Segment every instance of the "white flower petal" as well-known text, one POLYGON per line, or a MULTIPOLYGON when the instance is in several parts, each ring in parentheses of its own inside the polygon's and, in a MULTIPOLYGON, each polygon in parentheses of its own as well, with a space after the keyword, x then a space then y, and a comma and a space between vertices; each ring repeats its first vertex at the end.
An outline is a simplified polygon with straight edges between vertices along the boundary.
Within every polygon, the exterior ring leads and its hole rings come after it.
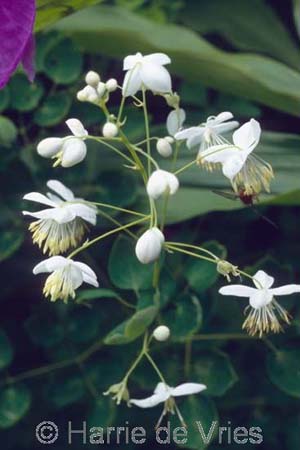
POLYGON ((274 278, 266 274, 263 270, 260 270, 256 272, 253 278, 254 278, 254 283, 258 289, 262 289, 263 288, 267 289, 271 287, 272 286, 274 282, 274 278), (257 283, 255 282, 256 280, 257 282, 257 283))
POLYGON ((141 67, 137 66, 132 69, 128 71, 125 75, 123 83, 122 92, 123 96, 127 97, 128 96, 132 96, 136 94, 141 88, 142 84, 142 82, 140 74, 140 68, 141 67))
POLYGON ((226 296, 249 297, 248 298, 252 295, 257 291, 257 289, 250 287, 242 285, 228 285, 230 286, 225 286, 219 289, 219 293, 226 296))
POLYGON ((203 134, 204 128, 202 127, 198 127, 194 126, 196 127, 191 127, 180 131, 176 133, 174 137, 175 137, 176 140, 184 140, 196 135, 200 134, 199 133, 203 134), (202 133, 201 131, 202 129, 202 133))
POLYGON ((61 165, 66 168, 71 167, 82 161, 85 157, 87 152, 87 150, 86 146, 84 142, 78 138, 73 137, 75 138, 69 138, 64 142, 63 147, 63 152, 62 161, 61 165))
POLYGON ((164 241, 164 236, 158 228, 154 227, 145 232, 138 240, 135 247, 135 252, 138 259, 142 264, 148 264, 153 262, 159 258, 162 249, 162 245, 164 241))
POLYGON ((24 215, 29 215, 38 219, 43 220, 53 220, 60 224, 66 223, 71 221, 75 219, 75 214, 70 210, 66 207, 60 207, 56 208, 51 208, 42 210, 37 212, 31 213, 24 211, 24 215))
POLYGON ((215 122, 217 123, 221 123, 225 121, 229 120, 233 118, 233 114, 231 112, 225 111, 220 113, 216 116, 215 117, 215 122))
POLYGON ((142 61, 143 57, 141 53, 139 52, 134 55, 130 55, 124 58, 123 65, 123 70, 129 70, 133 68, 137 63, 142 61))
POLYGON ((204 160, 208 162, 217 163, 224 163, 231 158, 236 156, 238 154, 243 152, 241 151, 236 147, 232 145, 222 144, 218 144, 220 145, 215 145, 208 147, 205 151, 201 152, 201 155, 204 160))
POLYGON ((239 122, 235 121, 229 121, 231 122, 218 124, 213 127, 214 130, 218 135, 226 133, 230 131, 231 131, 239 126, 239 122))
POLYGON ((61 138, 51 137, 49 138, 44 139, 38 144, 37 149, 37 151, 39 155, 43 157, 50 158, 57 154, 60 151, 63 144, 63 139, 61 138))
POLYGON ((130 403, 142 408, 148 408, 153 407, 157 405, 166 401, 166 400, 171 396, 167 393, 163 394, 154 394, 151 396, 147 398, 143 399, 132 399, 131 398, 130 403))
POLYGON ((96 208, 94 208, 88 205, 81 203, 75 203, 68 205, 65 207, 74 214, 74 216, 80 217, 93 225, 96 225, 97 217, 97 212, 96 208))
POLYGON ((233 134, 233 141, 235 145, 245 150, 249 153, 256 147, 258 143, 260 138, 261 132, 260 124, 255 119, 251 119, 251 120, 243 125, 237 130, 233 134))
POLYGON ((172 91, 171 83, 171 78, 169 72, 162 66, 150 63, 143 63, 139 71, 140 76, 143 83, 146 87, 154 92, 163 93, 167 93, 172 91))
POLYGON ((186 383, 179 385, 176 387, 171 389, 171 394, 173 397, 196 394, 208 388, 207 387, 207 386, 203 384, 195 383, 186 383))
POLYGON ((62 268, 69 264, 70 264, 70 260, 64 257, 60 256, 54 256, 42 261, 36 265, 33 269, 33 273, 35 274, 44 273, 49 273, 62 268))
POLYGON ((182 109, 177 109, 170 112, 167 118, 166 126, 168 131, 169 135, 174 136, 178 131, 181 127, 184 122, 186 117, 186 112, 182 109))
POLYGON ((231 180, 233 179, 242 168, 247 158, 247 155, 240 152, 240 154, 236 154, 236 155, 230 158, 223 163, 222 169, 224 176, 225 176, 231 180))
POLYGON ((81 262, 75 261, 74 260, 74 265, 79 268, 82 274, 83 280, 85 282, 96 287, 100 286, 97 280, 97 276, 93 270, 86 264, 81 262))
POLYGON ((265 306, 271 302, 273 297, 271 292, 266 289, 256 289, 254 293, 250 296, 249 302, 251 306, 255 309, 259 309, 265 306))
POLYGON ((74 195, 72 191, 64 185, 64 184, 57 180, 49 180, 47 183, 48 188, 52 190, 61 196, 64 200, 71 201, 74 199, 74 195))
POLYGON ((293 284, 289 284, 289 285, 282 286, 277 288, 270 289, 269 291, 272 295, 276 296, 285 295, 289 295, 295 293, 299 293, 300 291, 300 285, 293 284))
POLYGON ((54 207, 56 206, 56 203, 44 195, 37 192, 32 192, 25 195, 24 195, 23 199, 43 204, 54 207))
POLYGON ((171 196, 172 195, 174 195, 177 191, 179 187, 179 181, 177 177, 173 174, 169 172, 168 173, 166 170, 165 175, 168 181, 168 184, 171 196))
POLYGON ((164 395, 166 394, 170 395, 170 390, 171 388, 166 384, 162 382, 159 382, 156 387, 154 391, 154 394, 164 395))
POLYGON ((150 54, 143 57, 143 62, 148 63, 159 65, 165 65, 171 63, 171 60, 166 54, 162 53, 152 53, 154 54, 150 54))
POLYGON ((147 192, 149 196, 150 197, 154 199, 158 198, 166 191, 168 187, 168 183, 166 178, 163 174, 164 171, 161 170, 157 170, 153 172, 149 178, 147 185, 147 192))
POLYGON ((87 129, 86 131, 83 125, 79 120, 75 118, 70 118, 72 119, 69 119, 65 122, 68 127, 73 134, 75 136, 80 137, 87 136, 88 134, 87 129))

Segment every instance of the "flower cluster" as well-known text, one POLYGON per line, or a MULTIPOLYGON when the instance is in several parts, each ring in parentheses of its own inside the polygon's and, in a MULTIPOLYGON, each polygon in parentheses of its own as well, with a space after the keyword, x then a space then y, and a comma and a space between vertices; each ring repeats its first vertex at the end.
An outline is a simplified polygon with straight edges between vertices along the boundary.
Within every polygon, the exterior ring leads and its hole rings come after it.
MULTIPOLYGON (((184 127, 186 113, 180 106, 180 98, 172 89, 171 77, 165 66, 171 62, 167 55, 159 53, 144 56, 139 53, 125 57, 123 66, 125 77, 121 86, 114 78, 103 83, 98 73, 91 71, 85 76, 86 86, 77 93, 78 100, 90 102, 102 109, 105 119, 102 129, 102 136, 91 136, 77 118, 68 119, 66 123, 72 134, 65 137, 52 137, 42 140, 37 147, 37 153, 43 157, 54 159, 54 165, 69 168, 83 161, 87 154, 87 140, 94 140, 99 142, 110 151, 115 152, 129 170, 134 170, 141 180, 149 209, 148 213, 122 209, 117 205, 94 203, 74 196, 73 192, 56 179, 48 181, 47 186, 52 192, 45 195, 35 192, 24 195, 24 200, 44 204, 46 208, 36 212, 26 211, 22 213, 35 219, 29 226, 34 242, 51 256, 34 267, 33 274, 50 273, 45 283, 44 294, 52 301, 74 299, 76 289, 85 283, 98 287, 97 276, 91 268, 82 262, 74 260, 74 256, 107 237, 140 226, 135 233, 129 232, 135 240, 135 255, 142 264, 154 264, 153 286, 157 291, 159 272, 158 260, 164 250, 170 254, 177 252, 214 263, 217 271, 230 282, 232 277, 251 279, 255 287, 249 287, 241 284, 225 286, 220 289, 220 294, 249 298, 247 316, 243 327, 251 335, 262 335, 269 332, 278 333, 290 320, 289 314, 274 297, 300 292, 300 286, 293 284, 271 289, 274 279, 261 270, 251 276, 229 261, 223 260, 203 247, 182 242, 170 242, 165 238, 164 226, 170 196, 175 195, 180 188, 180 174, 193 166, 201 166, 211 171, 221 170, 236 193, 256 197, 263 191, 269 192, 273 175, 272 166, 253 151, 260 147, 261 129, 259 122, 252 119, 240 126, 231 113, 227 111, 208 117, 205 121, 190 127, 184 127), (166 119, 167 136, 151 136, 147 108, 147 90, 162 97, 171 109, 166 119), (90 227, 96 225, 97 214, 101 212, 101 208, 108 208, 136 216, 132 222, 120 223, 115 219, 111 221, 118 227, 84 242, 83 239, 90 227), (145 138, 142 142, 131 142, 123 127, 126 121, 124 114, 125 103, 129 101, 144 112, 145 138), (121 97, 118 114, 114 115, 109 110, 108 104, 110 93, 119 90, 121 97), (191 150, 191 160, 184 167, 178 167, 178 155, 184 144, 191 150), (160 167, 157 153, 170 163, 169 170, 160 167), (157 200, 163 200, 163 218, 157 215, 157 200), (69 256, 61 255, 71 249, 69 256), (194 147, 198 152, 193 155, 194 147)), ((164 402, 162 418, 167 412, 177 413, 182 423, 184 422, 175 401, 175 397, 202 392, 207 387, 198 383, 186 383, 170 388, 149 354, 149 346, 152 338, 162 343, 170 337, 170 331, 165 325, 156 328, 149 339, 146 332, 141 353, 121 382, 113 384, 106 393, 114 396, 119 404, 122 400, 145 409, 164 402), (153 395, 143 400, 131 399, 127 386, 128 378, 143 357, 147 358, 161 379, 153 395)))

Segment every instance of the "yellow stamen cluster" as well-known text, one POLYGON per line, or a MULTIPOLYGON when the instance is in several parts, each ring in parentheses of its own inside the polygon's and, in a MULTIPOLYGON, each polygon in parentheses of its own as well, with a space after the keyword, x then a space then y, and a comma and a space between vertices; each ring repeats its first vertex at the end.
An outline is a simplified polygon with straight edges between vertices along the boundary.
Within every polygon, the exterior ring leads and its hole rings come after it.
POLYGON ((29 229, 32 233, 33 243, 35 243, 43 250, 43 254, 49 251, 49 256, 61 254, 71 248, 75 248, 82 240, 85 233, 88 228, 84 220, 77 216, 73 221, 62 224, 57 223, 55 220, 47 219, 42 219, 34 222, 29 225, 29 229))
POLYGON ((270 183, 274 176, 273 170, 271 165, 255 155, 249 155, 246 162, 238 174, 233 178, 232 183, 233 189, 238 193, 242 190, 245 195, 257 195, 263 190, 269 193, 270 191, 270 183))
POLYGON ((50 297, 50 301, 56 301, 57 299, 61 299, 66 303, 69 297, 75 298, 75 291, 73 287, 71 276, 72 276, 69 265, 62 269, 56 270, 46 279, 45 285, 43 291, 45 297, 50 297))
POLYGON ((279 303, 273 298, 272 302, 265 306, 258 309, 255 309, 250 306, 247 307, 245 311, 247 311, 250 307, 250 311, 246 319, 243 324, 243 329, 246 329, 250 336, 260 335, 258 336, 261 337, 266 333, 273 332, 273 333, 278 333, 284 330, 280 322, 281 319, 285 324, 290 324, 290 317, 288 313, 285 309, 281 307, 279 303))

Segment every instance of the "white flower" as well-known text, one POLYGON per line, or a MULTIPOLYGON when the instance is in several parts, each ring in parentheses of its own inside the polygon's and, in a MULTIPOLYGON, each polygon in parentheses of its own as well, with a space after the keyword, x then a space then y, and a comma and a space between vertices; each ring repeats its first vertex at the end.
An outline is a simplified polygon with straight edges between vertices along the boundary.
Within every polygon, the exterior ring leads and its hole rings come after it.
POLYGON ((164 416, 169 412, 173 414, 177 413, 180 420, 183 426, 186 426, 178 408, 175 401, 174 397, 194 394, 199 393, 207 388, 205 385, 197 383, 186 383, 179 385, 176 387, 170 387, 161 381, 156 387, 153 395, 147 398, 143 399, 131 399, 130 403, 142 408, 147 408, 154 407, 160 403, 164 403, 164 408, 161 416, 157 424, 157 428, 159 426, 164 416))
POLYGON ((92 205, 82 199, 75 198, 73 192, 57 180, 49 180, 46 185, 56 194, 48 193, 47 196, 36 192, 27 193, 23 198, 27 200, 43 204, 49 207, 37 212, 22 211, 24 215, 28 215, 38 219, 30 224, 29 229, 33 234, 33 242, 38 244, 39 248, 43 247, 44 254, 49 250, 49 254, 52 255, 63 253, 71 247, 75 247, 82 239, 88 227, 86 223, 87 222, 95 226, 96 220, 97 209, 92 205))
POLYGON ((169 172, 164 170, 159 169, 154 171, 149 178, 147 185, 147 192, 150 198, 157 199, 165 193, 169 193, 171 195, 175 194, 179 187, 179 182, 177 177, 173 174, 169 172))
POLYGON ((274 282, 274 278, 267 275, 264 271, 260 270, 253 277, 255 288, 241 285, 234 285, 222 287, 219 291, 222 295, 229 295, 249 298, 249 306, 246 308, 251 310, 250 311, 243 325, 243 326, 249 333, 251 335, 259 334, 260 338, 265 333, 272 332, 277 333, 281 331, 282 327, 278 319, 280 319, 287 323, 290 322, 288 313, 276 300, 273 296, 287 295, 298 292, 300 292, 300 285, 292 284, 270 289, 274 282))
POLYGON ((163 325, 156 327, 153 332, 153 335, 156 340, 162 342, 167 341, 170 336, 170 330, 167 326, 163 325))
POLYGON ((140 262, 144 264, 148 264, 153 262, 159 258, 162 248, 165 239, 163 234, 157 227, 153 227, 145 232, 138 240, 135 248, 135 252, 137 257, 140 262))
POLYGON ((140 53, 135 53, 137 54, 125 57, 123 65, 123 70, 127 72, 124 78, 122 91, 124 96, 132 96, 144 87, 156 93, 166 93, 171 92, 171 78, 169 73, 163 66, 171 62, 169 57, 162 53, 156 53, 144 56, 140 53))
POLYGON ((168 114, 166 125, 169 135, 174 137, 176 133, 178 133, 182 126, 185 120, 186 116, 185 110, 181 109, 178 108, 173 110, 168 114))
POLYGON ((43 140, 38 144, 37 151, 42 157, 49 158, 56 158, 54 166, 61 164, 64 167, 71 167, 80 162, 85 158, 87 150, 86 145, 83 141, 88 137, 88 133, 84 128, 81 122, 77 119, 70 119, 65 122, 73 134, 73 135, 62 138, 47 138, 43 140))
POLYGON ((76 261, 60 256, 53 256, 36 265, 33 270, 33 274, 46 273, 51 273, 46 280, 43 292, 47 298, 49 296, 51 301, 56 301, 57 299, 61 299, 66 302, 69 297, 75 298, 75 290, 82 285, 83 282, 91 285, 97 287, 99 286, 96 275, 92 269, 87 265, 81 262, 76 261))
POLYGON ((117 125, 111 122, 106 122, 103 127, 102 132, 104 137, 109 138, 111 138, 116 137, 118 133, 118 129, 117 125))
POLYGON ((235 191, 239 192, 241 189, 246 195, 257 194, 264 188, 268 193, 271 179, 273 178, 273 174, 272 167, 260 158, 251 154, 258 144, 260 139, 261 131, 260 124, 254 119, 250 120, 233 133, 233 144, 219 144, 211 146, 202 153, 202 158, 205 162, 212 163, 221 163, 224 176, 229 178, 235 191))
POLYGON ((198 157, 200 159, 203 151, 208 147, 212 145, 220 144, 224 143, 224 138, 222 138, 222 134, 226 133, 234 129, 239 125, 237 121, 230 121, 233 117, 232 112, 223 112, 215 116, 211 116, 207 118, 206 122, 202 123, 198 126, 194 126, 180 131, 175 134, 175 139, 180 140, 187 140, 187 145, 189 149, 197 145, 200 145, 198 157))

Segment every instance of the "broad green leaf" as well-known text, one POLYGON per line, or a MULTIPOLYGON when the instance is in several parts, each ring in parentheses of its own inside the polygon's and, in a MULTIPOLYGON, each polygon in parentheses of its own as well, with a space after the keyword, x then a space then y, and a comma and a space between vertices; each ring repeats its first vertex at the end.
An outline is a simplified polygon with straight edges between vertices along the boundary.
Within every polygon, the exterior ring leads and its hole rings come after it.
POLYGON ((1 329, 0 330, 0 370, 5 368, 9 366, 12 361, 13 357, 13 348, 11 343, 5 332, 1 329))
MULTIPOLYGON (((208 261, 194 258, 188 260, 184 274, 190 286, 197 292, 203 292, 212 286, 216 281, 218 277, 218 273, 216 269, 216 264, 208 261)), ((215 255, 222 259, 226 258, 226 250, 224 246, 215 241, 210 241, 200 246, 211 252, 215 255)), ((203 253, 203 256, 210 256, 203 253)))
POLYGON ((167 53, 172 59, 171 71, 187 80, 201 82, 205 85, 236 95, 244 97, 292 114, 298 115, 300 111, 300 74, 296 71, 281 63, 260 55, 229 53, 218 49, 191 31, 181 26, 157 24, 132 13, 121 8, 109 6, 97 6, 64 19, 56 27, 73 36, 80 45, 89 51, 121 58, 138 50, 145 54, 159 51, 167 53))
POLYGON ((2 116, 0 116, 0 145, 3 145, 4 147, 8 147, 15 141, 17 137, 18 131, 16 127, 13 122, 9 118, 2 116))
POLYGON ((61 123, 66 117, 69 111, 71 104, 72 100, 67 92, 59 92, 53 94, 46 98, 39 108, 35 111, 34 116, 34 122, 38 125, 42 127, 50 127, 61 123))
POLYGON ((176 302, 170 306, 170 309, 163 314, 163 323, 169 327, 171 331, 171 336, 174 341, 183 341, 195 334, 200 329, 202 322, 202 311, 201 304, 195 295, 185 294, 176 298, 176 302))
POLYGON ((295 397, 300 398, 300 351, 297 349, 290 349, 288 350, 279 350, 275 353, 274 351, 268 355, 267 362, 267 371, 270 378, 273 383, 280 389, 287 394, 295 397))
POLYGON ((147 328, 153 321, 157 313, 157 308, 151 305, 150 307, 137 311, 134 315, 111 331, 105 339, 104 342, 107 345, 115 345, 126 344, 136 339, 144 333, 147 328))
POLYGON ((1 232, 0 241, 0 262, 12 256, 19 248, 23 242, 24 238, 24 232, 21 230, 20 230, 13 229, 9 231, 9 230, 1 232))
POLYGON ((207 387, 206 394, 214 396, 222 396, 237 382, 238 378, 228 356, 224 353, 218 351, 204 352, 197 353, 195 348, 193 354, 192 374, 192 378, 198 382, 205 384, 207 387))
POLYGON ((289 30, 285 28, 279 17, 276 15, 275 8, 268 4, 262 0, 251 0, 251 2, 238 0, 211 0, 208 2, 205 0, 199 0, 196 2, 192 0, 187 0, 185 9, 182 12, 181 18, 184 24, 193 29, 205 35, 209 33, 219 34, 226 38, 235 47, 242 50, 266 54, 285 63, 298 70, 300 67, 300 55, 299 48, 293 40, 289 30))
MULTIPOLYGON (((201 450, 207 447, 212 442, 218 431, 218 414, 214 402, 202 393, 187 397, 180 406, 179 404, 180 411, 187 426, 186 441, 181 441, 182 443, 181 447, 198 450, 201 450)), ((173 428, 181 426, 176 415, 171 422, 173 428)))
POLYGON ((29 390, 24 386, 19 385, 15 386, 8 387, 0 391, 0 428, 4 429, 9 428, 13 426, 18 422, 25 416, 29 409, 31 404, 31 395, 29 390))
POLYGON ((108 270, 111 280, 114 284, 116 286, 122 289, 128 289, 138 291, 147 289, 151 286, 153 273, 149 265, 146 266, 142 264, 137 260, 134 249, 135 244, 133 240, 130 240, 126 237, 119 236, 114 243, 109 258, 108 270))
POLYGON ((9 84, 10 91, 11 95, 11 107, 21 112, 26 112, 31 111, 37 107, 42 96, 44 91, 42 84, 40 82, 30 83, 24 74, 18 72, 12 79, 9 84))
POLYGON ((7 108, 9 104, 10 100, 10 92, 8 86, 5 88, 0 90, 0 112, 1 112, 7 108))
POLYGON ((52 383, 48 387, 47 385, 46 394, 50 402, 58 408, 62 408, 77 402, 81 399, 84 394, 85 390, 84 380, 81 375, 72 375, 69 371, 68 376, 61 378, 55 378, 52 383))
POLYGON ((37 0, 37 15, 35 25, 35 31, 39 31, 50 25, 54 23, 58 20, 67 15, 71 14, 80 9, 89 6, 94 5, 101 2, 103 0, 58 0, 37 0))
POLYGON ((64 39, 56 44, 55 46, 50 49, 46 56, 44 64, 44 70, 47 75, 56 83, 61 84, 68 84, 72 83, 78 79, 81 73, 82 67, 82 55, 74 45, 74 43, 69 39, 64 39))

